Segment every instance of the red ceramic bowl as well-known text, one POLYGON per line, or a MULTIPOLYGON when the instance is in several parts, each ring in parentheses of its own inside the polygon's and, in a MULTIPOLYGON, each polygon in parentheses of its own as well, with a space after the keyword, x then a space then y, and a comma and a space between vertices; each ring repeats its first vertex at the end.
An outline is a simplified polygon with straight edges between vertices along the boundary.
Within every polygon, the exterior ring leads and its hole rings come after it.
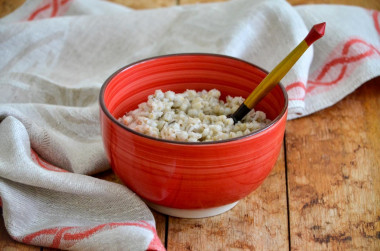
POLYGON ((276 162, 281 148, 286 122, 288 101, 286 92, 282 85, 277 85, 255 108, 264 111, 272 122, 263 129, 242 137, 222 141, 189 143, 158 139, 135 132, 117 121, 118 118, 147 100, 148 95, 153 94, 155 90, 182 92, 187 89, 208 90, 215 88, 221 91, 223 99, 226 95, 247 97, 266 75, 267 73, 258 67, 242 60, 226 56, 210 54, 176 54, 147 59, 131 64, 119 70, 106 80, 100 92, 100 118, 103 141, 106 153, 113 170, 126 185, 147 202, 149 206, 163 213, 180 217, 203 217, 218 214, 231 208, 240 200, 256 189, 268 175, 276 162))

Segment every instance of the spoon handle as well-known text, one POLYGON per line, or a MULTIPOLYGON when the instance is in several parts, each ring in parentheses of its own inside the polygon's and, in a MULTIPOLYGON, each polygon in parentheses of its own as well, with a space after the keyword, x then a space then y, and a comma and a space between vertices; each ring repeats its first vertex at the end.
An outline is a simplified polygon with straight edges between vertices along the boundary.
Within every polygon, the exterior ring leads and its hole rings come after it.
POLYGON ((288 72, 298 60, 311 45, 314 42, 320 38, 324 35, 325 27, 326 23, 321 23, 313 26, 303 41, 302 41, 270 72, 252 92, 246 99, 242 105, 231 115, 235 123, 243 118, 260 100, 270 92, 272 88, 278 84, 279 82, 288 72))

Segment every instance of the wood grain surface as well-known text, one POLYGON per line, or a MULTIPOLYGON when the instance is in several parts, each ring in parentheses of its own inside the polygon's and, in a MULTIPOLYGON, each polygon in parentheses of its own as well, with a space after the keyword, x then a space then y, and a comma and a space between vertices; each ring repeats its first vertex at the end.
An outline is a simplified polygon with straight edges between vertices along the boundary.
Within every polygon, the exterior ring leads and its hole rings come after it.
POLYGON ((167 7, 175 5, 177 5, 177 0, 108 0, 108 1, 123 5, 134 9, 149 9, 163 7, 167 7))
POLYGON ((337 250, 375 250, 380 247, 380 168, 380 77, 366 84, 337 104, 332 107, 307 117, 288 122, 286 134, 286 150, 288 175, 291 246, 294 250, 323 250, 330 248, 337 250))
MULTIPOLYGON (((274 169, 261 187, 255 191, 227 213, 214 217, 202 219, 180 219, 153 212, 156 222, 158 235, 169 251, 174 250, 338 250, 380 250, 380 111, 380 77, 366 83, 357 90, 335 105, 304 118, 288 121, 283 149, 274 169)), ((221 1, 223 0, 110 0, 117 3, 136 9, 165 7, 174 5, 221 1)), ((290 4, 296 5, 301 4, 322 3, 345 4, 380 10, 380 0, 288 0, 290 4)), ((0 250, 53 250, 45 248, 27 246, 12 240, 6 232, 3 219, 0 219, 0 250)), ((25 0, 0 0, 0 17, 10 13, 22 4, 25 0)), ((110 170, 96 176, 114 182, 121 182, 110 170)))

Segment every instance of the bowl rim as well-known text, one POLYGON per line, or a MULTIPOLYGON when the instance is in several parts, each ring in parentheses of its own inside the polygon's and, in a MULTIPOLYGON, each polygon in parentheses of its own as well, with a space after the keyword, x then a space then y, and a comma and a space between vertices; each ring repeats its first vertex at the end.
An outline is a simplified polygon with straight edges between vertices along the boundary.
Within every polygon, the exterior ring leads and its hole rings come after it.
POLYGON ((141 63, 146 62, 157 59, 180 56, 203 56, 220 57, 239 61, 246 64, 250 65, 262 71, 267 74, 269 72, 254 64, 239 58, 234 57, 226 55, 213 53, 175 53, 173 54, 168 54, 150 57, 139 60, 122 67, 116 71, 110 76, 106 79, 102 86, 100 90, 99 97, 99 104, 102 110, 107 117, 118 126, 123 129, 136 135, 142 137, 152 140, 160 142, 173 144, 184 145, 204 145, 219 144, 228 143, 233 141, 237 141, 245 139, 262 132, 268 129, 273 126, 278 122, 279 122, 286 112, 288 107, 288 95, 286 90, 280 81, 278 84, 282 91, 285 100, 285 104, 279 115, 269 123, 261 129, 257 130, 245 135, 233 138, 215 141, 191 142, 170 140, 158 138, 141 133, 133 130, 123 124, 116 119, 109 111, 104 102, 104 94, 107 87, 111 80, 121 72, 128 68, 141 63))

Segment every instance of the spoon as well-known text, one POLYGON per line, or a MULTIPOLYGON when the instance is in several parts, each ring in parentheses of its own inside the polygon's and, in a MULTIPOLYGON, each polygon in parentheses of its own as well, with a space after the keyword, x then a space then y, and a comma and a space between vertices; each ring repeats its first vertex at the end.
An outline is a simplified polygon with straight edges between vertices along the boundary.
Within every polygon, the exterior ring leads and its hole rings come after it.
POLYGON ((261 82, 251 93, 234 113, 228 116, 228 117, 233 119, 234 124, 241 120, 261 99, 269 93, 272 88, 276 86, 279 82, 288 72, 298 60, 304 53, 315 41, 319 39, 324 35, 326 23, 324 22, 319 24, 314 25, 307 35, 304 40, 279 63, 261 82))

